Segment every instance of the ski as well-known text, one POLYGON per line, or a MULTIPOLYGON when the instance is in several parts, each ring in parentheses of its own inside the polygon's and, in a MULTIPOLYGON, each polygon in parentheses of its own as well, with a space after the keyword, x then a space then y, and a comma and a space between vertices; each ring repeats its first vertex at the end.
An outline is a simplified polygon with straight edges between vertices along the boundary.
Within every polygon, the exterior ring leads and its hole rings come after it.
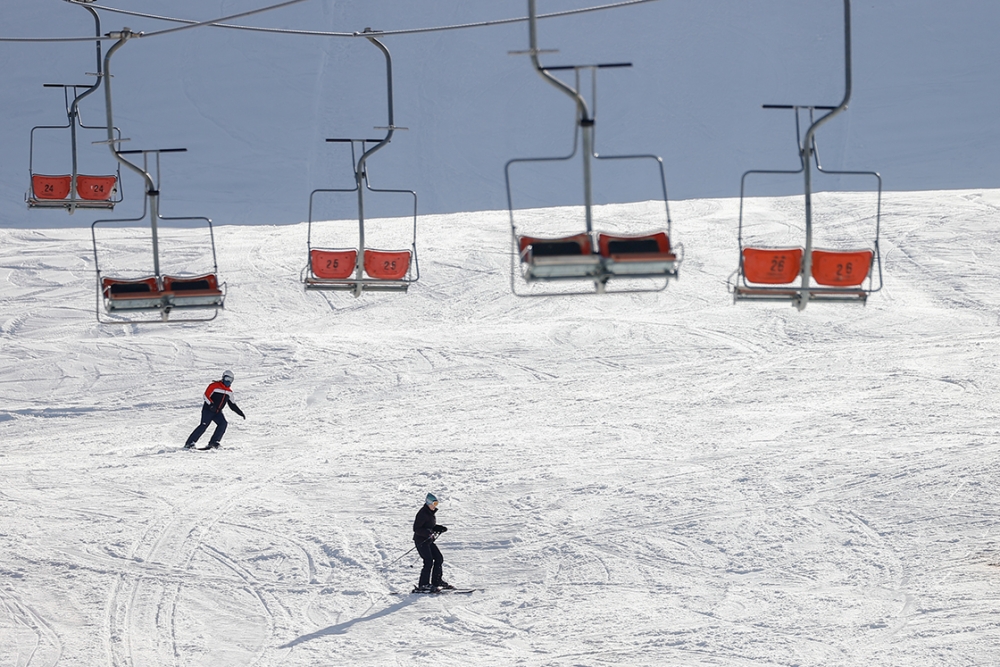
POLYGON ((471 594, 478 591, 482 591, 485 589, 478 589, 474 588, 462 589, 457 588, 453 589, 444 589, 433 592, 418 592, 414 590, 409 592, 399 591, 393 591, 391 595, 406 595, 429 596, 446 595, 450 594, 455 595, 462 595, 471 594))

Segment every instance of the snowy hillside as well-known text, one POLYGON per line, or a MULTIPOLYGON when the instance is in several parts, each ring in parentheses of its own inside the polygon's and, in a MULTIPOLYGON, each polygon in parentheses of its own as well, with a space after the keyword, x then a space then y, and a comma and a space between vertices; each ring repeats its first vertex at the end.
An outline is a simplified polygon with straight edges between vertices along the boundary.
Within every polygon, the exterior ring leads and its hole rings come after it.
MULTIPOLYGON (((690 200, 674 205, 676 236, 688 249, 680 280, 660 294, 531 300, 510 295, 507 216, 493 212, 420 217, 421 281, 405 295, 306 294, 296 280, 305 256, 305 226, 219 227, 220 273, 230 286, 227 309, 210 325, 97 326, 94 318, 93 259, 86 229, 6 229, 0 239, 0 666, 369 665, 987 665, 1000 651, 996 411, 1000 260, 993 251, 1000 190, 888 194, 884 211, 885 288, 864 307, 812 304, 802 314, 787 306, 732 304, 723 283, 736 264, 736 200, 690 200), (466 597, 399 596, 417 581, 410 549, 410 523, 428 490, 440 495, 446 580, 485 589, 466 597), (246 422, 235 418, 219 452, 179 451, 198 418, 199 392, 228 366, 246 422)), ((869 243, 868 197, 844 194, 817 198, 824 234, 869 243)), ((793 244, 801 232, 801 199, 753 201, 761 220, 754 232, 793 244)), ((645 203, 602 208, 601 215, 623 222, 643 214, 645 203)), ((123 263, 148 261, 146 248, 137 245, 123 263)))
MULTIPOLYGON (((560 51, 543 57, 545 65, 633 62, 633 68, 602 71, 598 86, 598 149, 604 153, 652 152, 664 156, 671 195, 679 199, 737 196, 740 173, 749 168, 786 168, 795 164, 794 132, 789 112, 761 110, 761 104, 836 104, 843 96, 842 3, 838 0, 670 2, 663 1, 539 22, 539 46, 560 51)), ((179 203, 177 214, 206 215, 221 224, 292 224, 306 219, 308 192, 351 179, 343 157, 325 138, 367 135, 386 122, 384 64, 379 53, 363 39, 290 36, 204 28, 131 42, 113 57, 116 121, 133 148, 188 147, 189 153, 167 159, 164 195, 179 203)), ((998 187, 1000 133, 993 111, 1000 106, 995 63, 1000 61, 1000 3, 964 0, 883 0, 853 3, 854 93, 849 112, 824 127, 819 138, 831 168, 880 170, 890 191, 998 187)), ((528 26, 516 24, 385 38, 394 60, 396 122, 405 127, 372 165, 383 186, 416 189, 424 213, 504 209, 503 165, 510 158, 565 154, 571 143, 573 105, 532 71, 527 58, 507 54, 528 47, 528 26)), ((22 202, 28 186, 29 135, 32 127, 66 122, 61 95, 44 83, 89 83, 96 64, 91 44, 0 43, 0 110, 0 227, 84 226, 87 222, 60 212, 27 212, 22 202)), ((344 32, 433 27, 526 16, 526 0, 405 2, 394 0, 313 0, 244 21, 253 26, 344 32)), ((85 36, 95 28, 86 11, 60 0, 0 3, 0 37, 85 36)), ((99 5, 202 21, 267 5, 266 0, 111 0, 99 5)), ((543 207, 579 204, 579 176, 555 175, 528 205, 543 207)), ((657 196, 627 174, 615 172, 597 194, 602 203, 641 201, 657 196)), ((102 11, 103 30, 157 31, 175 24, 102 11)), ((115 167, 107 150, 98 146, 82 163, 99 174, 115 167)), ((602 4, 570 0, 538 0, 542 14, 602 4)), ((67 145, 37 167, 44 173, 67 173, 67 145)), ((92 124, 102 121, 103 100, 87 99, 81 111, 92 124)), ((789 189, 766 189, 758 195, 795 194, 798 182, 789 189)), ((125 185, 130 192, 142 191, 136 178, 128 174, 125 185)))

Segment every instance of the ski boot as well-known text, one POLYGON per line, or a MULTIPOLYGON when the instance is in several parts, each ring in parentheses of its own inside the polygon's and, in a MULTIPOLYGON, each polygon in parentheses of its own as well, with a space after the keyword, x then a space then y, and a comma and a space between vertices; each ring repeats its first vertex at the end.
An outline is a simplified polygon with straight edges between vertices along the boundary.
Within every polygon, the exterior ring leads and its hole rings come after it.
POLYGON ((417 585, 411 592, 415 594, 432 594, 440 592, 440 587, 429 585, 425 585, 421 586, 417 585))

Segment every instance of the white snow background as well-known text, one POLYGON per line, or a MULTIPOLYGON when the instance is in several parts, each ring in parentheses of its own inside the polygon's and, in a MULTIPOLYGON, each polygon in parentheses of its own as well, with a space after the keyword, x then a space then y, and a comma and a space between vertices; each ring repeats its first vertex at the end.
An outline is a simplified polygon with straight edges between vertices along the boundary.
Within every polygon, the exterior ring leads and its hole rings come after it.
MULTIPOLYGON (((673 201, 675 236, 687 249, 680 279, 663 293, 521 300, 510 294, 508 215, 495 211, 420 215, 418 246, 423 277, 406 295, 305 294, 297 280, 306 255, 304 224, 241 226, 217 219, 220 274, 230 287, 226 310, 211 324, 100 326, 94 318, 94 262, 87 213, 74 214, 71 227, 52 228, 53 213, 4 215, 0 255, 0 666, 331 665, 989 665, 1000 650, 996 414, 1000 260, 994 251, 1000 190, 888 192, 883 203, 884 289, 865 306, 812 304, 802 313, 781 305, 732 304, 724 283, 737 262, 735 198, 673 201), (483 589, 469 596, 407 597, 418 572, 410 555, 410 523, 428 490, 443 498, 438 520, 451 529, 440 539, 448 581, 483 589), (226 367, 236 371, 235 396, 249 419, 234 419, 219 451, 179 451, 199 416, 200 391, 226 367)), ((867 246, 873 241, 870 193, 828 193, 816 196, 818 245, 867 246)), ((802 243, 802 199, 792 196, 754 199, 751 234, 776 245, 802 243)), ((602 205, 597 213, 609 226, 638 231, 655 204, 602 205)), ((164 213, 200 213, 184 193, 197 185, 164 189, 164 213)), ((140 242, 114 255, 120 267, 148 265, 149 249, 140 242)), ((187 261, 206 261, 205 248, 194 233, 175 248, 187 261)), ((232 187, 224 195, 252 209, 260 192, 232 187)), ((535 221, 580 214, 577 209, 546 209, 535 221)), ((417 182, 401 172, 379 183, 403 188, 417 182)), ((879 159, 859 164, 831 160, 836 167, 885 169, 879 159)), ((295 192, 303 208, 283 221, 302 220, 308 189, 295 192)), ((839 100, 841 81, 831 75, 826 95, 839 100)), ((764 158, 735 166, 743 168, 774 166, 764 158)), ((4 178, 4 196, 25 188, 4 178)), ((523 155, 505 147, 496 160, 523 155)), ((538 78, 522 62, 517 75, 538 78)))

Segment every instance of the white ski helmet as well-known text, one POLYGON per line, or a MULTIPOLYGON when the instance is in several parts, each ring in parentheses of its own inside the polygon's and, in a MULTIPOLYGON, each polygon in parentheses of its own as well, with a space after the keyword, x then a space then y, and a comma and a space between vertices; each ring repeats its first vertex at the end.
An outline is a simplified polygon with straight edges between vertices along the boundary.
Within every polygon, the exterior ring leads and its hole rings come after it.
POLYGON ((231 384, 234 380, 234 373, 230 370, 225 370, 222 376, 222 382, 227 385, 231 384))

